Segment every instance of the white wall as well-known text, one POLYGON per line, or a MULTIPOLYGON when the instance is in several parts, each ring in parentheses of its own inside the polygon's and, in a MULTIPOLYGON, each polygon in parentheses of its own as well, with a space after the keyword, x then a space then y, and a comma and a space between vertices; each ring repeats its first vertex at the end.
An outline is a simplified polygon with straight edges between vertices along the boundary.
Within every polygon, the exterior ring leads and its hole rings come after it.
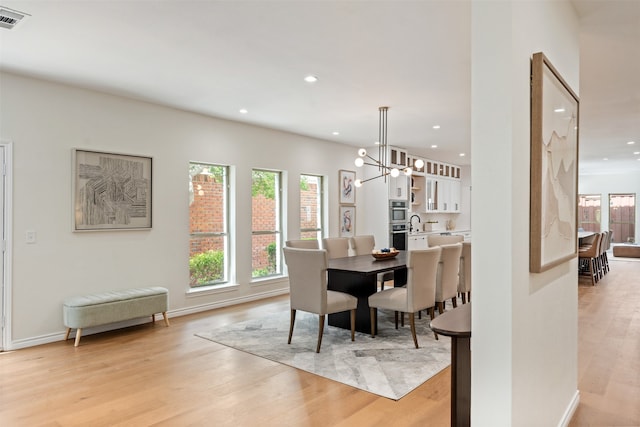
POLYGON ((600 194, 601 198, 601 231, 608 229, 609 217, 608 202, 609 194, 636 194, 636 200, 635 220, 636 228, 636 241, 639 241, 638 230, 638 226, 640 223, 640 212, 638 195, 640 197, 640 171, 615 174, 591 175, 580 175, 578 184, 579 188, 579 194, 600 194))
POLYGON ((472 426, 552 426, 567 422, 568 415, 577 401, 577 259, 540 274, 529 274, 529 122, 529 85, 531 54, 542 50, 576 92, 579 84, 578 20, 569 2, 472 2, 472 159, 473 289, 472 340, 472 426))
MULTIPOLYGON (((151 104, 15 75, 4 73, 0 75, 1 105, 0 138, 13 144, 13 237, 11 349, 63 338, 62 301, 68 296, 136 286, 164 286, 170 290, 170 313, 176 315, 288 291, 286 279, 251 284, 251 167, 268 168, 288 171, 288 231, 291 238, 299 236, 298 182, 300 173, 325 175, 328 179, 330 235, 338 235, 337 173, 339 169, 352 169, 357 148, 208 117, 151 104), (71 149, 75 148, 153 156, 153 229, 149 231, 91 232, 71 233, 71 149), (188 294, 188 161, 199 161, 234 165, 236 169, 237 195, 235 255, 238 274, 234 286, 221 293, 188 294), (26 230, 37 231, 37 244, 25 244, 26 230)), ((360 218, 367 213, 363 210, 356 212, 360 218)))

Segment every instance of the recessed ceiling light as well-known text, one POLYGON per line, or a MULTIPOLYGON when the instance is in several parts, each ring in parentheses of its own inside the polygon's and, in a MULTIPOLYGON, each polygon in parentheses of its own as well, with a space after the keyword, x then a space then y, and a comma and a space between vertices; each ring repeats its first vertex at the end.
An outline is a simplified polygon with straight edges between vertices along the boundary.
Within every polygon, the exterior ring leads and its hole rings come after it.
POLYGON ((244 108, 242 108, 238 111, 242 114, 247 114, 248 112, 248 110, 244 108))
POLYGON ((375 141, 374 144, 375 145, 380 145, 380 142, 379 141, 375 141))
POLYGON ((635 141, 628 141, 627 143, 628 145, 632 145, 635 144, 635 141))
POLYGON ((431 145, 431 148, 435 148, 433 149, 438 148, 438 146, 434 144, 435 145, 431 145))
POLYGON ((316 76, 312 75, 308 75, 304 77, 304 81, 308 83, 314 83, 318 81, 318 79, 316 76))
POLYGON ((341 133, 337 131, 333 131, 332 134, 334 135, 338 135, 341 133))
POLYGON ((554 109, 554 112, 561 113, 561 112, 565 112, 565 109, 561 107, 561 108, 554 109))
POLYGON ((440 129, 440 125, 435 125, 431 128, 436 129, 440 129))
POLYGON ((608 161, 608 158, 604 157, 606 158, 603 158, 604 161, 608 161))
POLYGON ((637 151, 632 154, 636 155, 639 155, 640 153, 640 151, 637 151))
POLYGON ((459 155, 460 157, 464 157, 465 155, 465 153, 460 153, 459 155))

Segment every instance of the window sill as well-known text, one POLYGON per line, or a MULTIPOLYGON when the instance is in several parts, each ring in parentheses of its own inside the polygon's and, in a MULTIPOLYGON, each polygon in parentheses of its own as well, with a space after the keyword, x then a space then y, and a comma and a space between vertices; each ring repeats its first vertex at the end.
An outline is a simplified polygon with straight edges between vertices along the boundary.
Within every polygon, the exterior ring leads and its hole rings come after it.
POLYGON ((205 295, 218 294, 235 291, 241 287, 237 284, 228 283, 226 284, 222 284, 206 286, 202 286, 193 288, 189 288, 186 293, 187 297, 192 297, 205 295))

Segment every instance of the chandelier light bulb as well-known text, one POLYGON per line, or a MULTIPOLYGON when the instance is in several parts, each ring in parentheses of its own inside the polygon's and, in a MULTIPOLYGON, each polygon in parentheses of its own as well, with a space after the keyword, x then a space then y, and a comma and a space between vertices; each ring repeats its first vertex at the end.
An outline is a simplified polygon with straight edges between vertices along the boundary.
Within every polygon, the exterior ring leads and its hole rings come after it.
POLYGON ((354 162, 356 167, 362 167, 364 163, 364 161, 361 157, 357 157, 354 162))
POLYGON ((360 187, 362 186, 362 180, 358 179, 356 179, 354 183, 355 187, 359 188, 360 187))
POLYGON ((413 171, 412 172, 412 168, 408 168, 410 167, 404 169, 404 172, 406 176, 411 176, 413 171))
POLYGON ((358 150, 358 154, 361 158, 362 157, 366 156, 367 152, 364 148, 362 148, 358 150))
POLYGON ((392 168, 390 172, 390 175, 395 178, 399 176, 400 172, 397 168, 392 168))
POLYGON ((424 167, 424 161, 421 159, 417 159, 414 164, 417 169, 420 169, 424 167))

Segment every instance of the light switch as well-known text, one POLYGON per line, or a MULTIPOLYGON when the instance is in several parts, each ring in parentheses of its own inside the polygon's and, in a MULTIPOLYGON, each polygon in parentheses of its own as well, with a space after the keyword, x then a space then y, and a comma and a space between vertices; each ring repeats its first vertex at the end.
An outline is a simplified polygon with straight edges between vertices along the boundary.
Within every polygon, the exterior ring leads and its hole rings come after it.
POLYGON ((36 243, 37 237, 36 231, 31 230, 27 230, 29 231, 26 231, 26 243, 31 244, 36 243))

